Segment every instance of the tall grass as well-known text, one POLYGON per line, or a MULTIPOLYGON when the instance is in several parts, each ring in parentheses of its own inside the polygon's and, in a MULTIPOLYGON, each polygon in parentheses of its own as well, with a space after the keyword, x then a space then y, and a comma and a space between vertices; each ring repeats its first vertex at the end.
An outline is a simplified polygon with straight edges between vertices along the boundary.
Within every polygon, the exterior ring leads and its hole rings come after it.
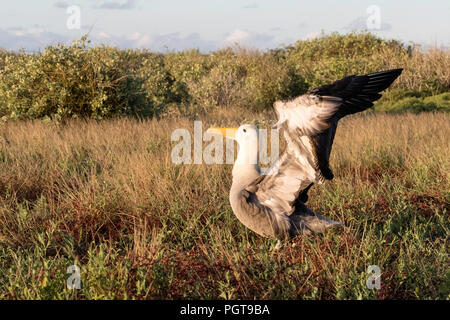
MULTIPOLYGON (((448 114, 429 113, 396 115, 370 114, 345 118, 339 126, 330 163, 336 174, 334 181, 311 188, 308 204, 314 211, 347 224, 343 231, 310 238, 296 238, 294 245, 274 252, 274 240, 260 238, 239 223, 232 213, 228 199, 231 176, 231 165, 176 165, 171 162, 171 132, 177 128, 186 128, 192 133, 193 122, 187 118, 155 120, 114 119, 99 122, 94 120, 72 120, 64 125, 34 120, 4 123, 0 128, 0 299, 95 299, 118 298, 149 299, 155 298, 272 299, 324 298, 329 299, 423 299, 450 298, 450 274, 448 254, 450 187, 449 183, 450 135, 448 114), (66 288, 67 267, 74 264, 81 267, 82 289, 73 291, 66 288), (371 290, 366 287, 368 265, 378 265, 382 270, 381 290, 371 290)), ((243 116, 235 108, 202 118, 204 127, 214 124, 241 125, 243 116)), ((274 120, 270 113, 247 114, 261 125, 269 126, 274 120)))

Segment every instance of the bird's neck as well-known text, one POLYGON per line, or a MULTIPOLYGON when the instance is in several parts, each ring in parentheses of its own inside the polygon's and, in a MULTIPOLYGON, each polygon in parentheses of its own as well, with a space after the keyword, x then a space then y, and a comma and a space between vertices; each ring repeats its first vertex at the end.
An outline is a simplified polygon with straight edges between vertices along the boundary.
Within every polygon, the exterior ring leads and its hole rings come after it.
POLYGON ((237 158, 232 171, 233 178, 232 189, 238 189, 242 190, 244 188, 255 179, 260 175, 260 168, 258 164, 258 143, 253 143, 249 142, 239 147, 237 158))

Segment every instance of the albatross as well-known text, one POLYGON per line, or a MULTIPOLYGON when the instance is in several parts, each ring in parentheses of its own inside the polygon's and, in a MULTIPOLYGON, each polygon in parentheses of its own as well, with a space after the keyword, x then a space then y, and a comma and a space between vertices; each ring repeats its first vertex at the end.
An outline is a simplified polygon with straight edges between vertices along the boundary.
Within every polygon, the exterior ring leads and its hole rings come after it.
POLYGON ((264 174, 258 165, 258 130, 256 126, 248 124, 242 125, 238 128, 226 128, 210 127, 207 132, 224 136, 236 140, 239 146, 237 157, 232 170, 232 183, 229 198, 233 212, 239 221, 260 236, 277 239, 276 249, 280 248, 283 243, 299 235, 311 235, 325 232, 329 228, 343 226, 340 222, 328 219, 314 212, 304 204, 308 201, 308 191, 313 184, 321 184, 327 180, 332 180, 334 176, 329 164, 329 160, 333 142, 339 120, 345 116, 363 111, 373 106, 373 102, 381 97, 380 92, 388 88, 401 73, 403 69, 395 69, 364 75, 351 75, 327 85, 314 88, 293 99, 276 101, 273 105, 278 121, 273 128, 282 129, 286 143, 286 147, 283 153, 264 174))

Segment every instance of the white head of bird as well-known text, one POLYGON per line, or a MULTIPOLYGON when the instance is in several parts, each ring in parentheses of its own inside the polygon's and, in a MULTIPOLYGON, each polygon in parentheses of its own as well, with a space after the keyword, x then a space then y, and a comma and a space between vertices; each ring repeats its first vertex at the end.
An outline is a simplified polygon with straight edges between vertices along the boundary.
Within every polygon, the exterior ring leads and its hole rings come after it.
POLYGON ((237 157, 232 171, 233 177, 233 187, 242 187, 250 181, 257 178, 260 174, 260 169, 258 165, 258 150, 259 138, 258 129, 255 125, 245 124, 237 128, 224 128, 212 127, 207 130, 208 133, 213 134, 218 134, 237 141, 239 147, 237 157))

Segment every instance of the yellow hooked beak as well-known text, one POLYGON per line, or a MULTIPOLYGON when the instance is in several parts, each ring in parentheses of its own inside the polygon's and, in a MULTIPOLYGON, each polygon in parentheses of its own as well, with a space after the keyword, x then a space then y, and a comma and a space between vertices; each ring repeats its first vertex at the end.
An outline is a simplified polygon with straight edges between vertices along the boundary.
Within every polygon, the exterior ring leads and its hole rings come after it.
POLYGON ((214 127, 210 127, 207 131, 208 133, 213 134, 220 135, 224 136, 228 138, 235 139, 236 133, 238 129, 239 128, 224 128, 214 127))

